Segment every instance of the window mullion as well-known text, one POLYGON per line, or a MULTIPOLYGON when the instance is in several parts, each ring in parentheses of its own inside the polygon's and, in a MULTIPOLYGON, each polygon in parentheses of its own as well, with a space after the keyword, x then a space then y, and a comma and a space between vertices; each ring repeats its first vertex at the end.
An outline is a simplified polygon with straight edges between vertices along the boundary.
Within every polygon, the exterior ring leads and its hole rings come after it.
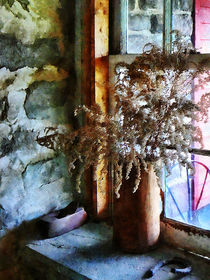
POLYGON ((164 3, 164 21, 163 38, 163 47, 167 52, 171 52, 172 38, 171 32, 172 30, 172 0, 165 0, 164 3))
POLYGON ((121 0, 121 39, 120 46, 121 54, 126 54, 127 52, 127 34, 128 16, 128 0, 121 0))
POLYGON ((109 54, 113 55, 122 54, 126 54, 127 52, 127 32, 128 12, 128 0, 113 0, 109 2, 110 8, 110 15, 109 19, 110 23, 109 28, 109 35, 110 41, 109 50, 109 54))

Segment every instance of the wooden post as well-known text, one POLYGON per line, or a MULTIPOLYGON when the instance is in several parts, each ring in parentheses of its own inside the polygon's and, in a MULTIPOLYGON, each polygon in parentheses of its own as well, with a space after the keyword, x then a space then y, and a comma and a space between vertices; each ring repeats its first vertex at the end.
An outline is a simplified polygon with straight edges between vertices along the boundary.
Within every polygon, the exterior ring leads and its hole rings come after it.
MULTIPOLYGON (((109 106, 108 97, 109 70, 109 15, 109 0, 99 1, 101 0, 95 0, 95 102, 100 106, 102 111, 106 113, 108 112, 108 104, 109 106)), ((108 177, 105 173, 103 176, 103 180, 99 182, 100 172, 104 165, 103 157, 100 164, 97 169, 98 178, 96 184, 95 194, 96 206, 96 212, 97 218, 105 218, 109 216, 109 182, 108 177)))
MULTIPOLYGON (((109 72, 109 61, 108 57, 109 53, 109 0, 104 1, 94 0, 86 0, 84 4, 83 35, 84 40, 83 53, 83 83, 82 90, 84 94, 84 103, 89 106, 98 103, 103 112, 108 112, 108 94, 109 72)), ((85 200, 87 204, 89 212, 98 219, 109 217, 109 183, 108 176, 104 174, 102 182, 99 182, 99 175, 104 163, 102 158, 101 163, 97 169, 97 179, 94 183, 93 176, 93 170, 90 169, 85 175, 85 183, 86 187, 85 196, 85 200)))
MULTIPOLYGON (((95 103, 95 98, 95 29, 95 22, 94 18, 95 12, 95 0, 86 0, 82 1, 82 5, 81 12, 83 12, 82 28, 82 32, 80 35, 82 38, 82 64, 81 66, 82 74, 81 91, 83 95, 83 101, 85 105, 89 106, 95 103)), ((96 204, 93 198, 94 196, 93 173, 91 168, 86 172, 84 177, 85 181, 84 200, 84 204, 88 212, 91 216, 95 214, 96 210, 96 204)))

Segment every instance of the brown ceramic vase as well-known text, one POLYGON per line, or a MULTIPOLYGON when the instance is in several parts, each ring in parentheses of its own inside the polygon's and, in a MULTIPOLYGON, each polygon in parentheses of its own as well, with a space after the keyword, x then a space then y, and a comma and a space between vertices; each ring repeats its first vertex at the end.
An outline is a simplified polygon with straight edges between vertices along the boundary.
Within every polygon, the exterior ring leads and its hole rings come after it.
POLYGON ((114 198, 114 215, 113 219, 114 229, 114 234, 113 236, 114 244, 121 248, 123 251, 131 253, 141 253, 146 252, 156 247, 159 241, 160 229, 160 190, 157 182, 157 178, 152 165, 148 166, 148 173, 144 170, 141 171, 141 182, 137 191, 133 194, 133 190, 135 179, 135 169, 131 172, 129 181, 124 179, 121 187, 119 199, 114 198))

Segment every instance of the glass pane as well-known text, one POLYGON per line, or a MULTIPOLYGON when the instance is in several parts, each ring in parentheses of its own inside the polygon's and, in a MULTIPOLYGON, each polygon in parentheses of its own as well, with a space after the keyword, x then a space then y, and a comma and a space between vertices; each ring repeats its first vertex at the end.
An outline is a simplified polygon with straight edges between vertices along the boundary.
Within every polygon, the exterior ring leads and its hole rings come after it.
POLYGON ((172 2, 172 30, 178 30, 180 33, 182 40, 186 43, 190 43, 188 44, 192 45, 193 25, 193 0, 184 0, 186 1, 179 0, 175 0, 173 1, 172 2))
POLYGON ((165 216, 172 219, 196 226, 197 227, 205 229, 210 230, 210 162, 210 157, 197 155, 192 155, 192 162, 194 166, 194 174, 189 174, 192 172, 187 169, 178 165, 174 165, 171 170, 171 174, 169 176, 165 170, 164 174, 165 200, 165 216))
POLYGON ((164 180, 163 185, 164 183, 165 193, 165 217, 184 222, 188 221, 187 220, 187 218, 189 206, 189 199, 190 197, 188 193, 189 191, 187 178, 187 172, 186 168, 184 168, 176 164, 171 168, 171 172, 170 176, 164 169, 164 174, 163 176, 164 180))
MULTIPOLYGON (((208 110, 208 115, 207 115, 202 119, 201 117, 200 120, 198 122, 194 122, 194 126, 199 127, 202 133, 203 143, 203 149, 205 149, 210 150, 210 110, 208 110)), ((210 83, 200 84, 200 86, 198 88, 199 83, 197 79, 194 82, 195 87, 194 94, 194 99, 195 103, 201 102, 200 101, 201 99, 204 94, 210 92, 210 83)), ((194 145, 195 148, 200 148, 200 144, 195 142, 194 145)), ((203 103, 202 101, 202 105, 205 105, 204 101, 203 103)))
MULTIPOLYGON (((152 43, 160 47, 163 45, 164 2, 164 0, 128 0, 128 14, 127 37, 127 53, 131 54, 142 53, 144 45, 148 43, 152 43)), ((172 0, 172 23, 171 30, 178 30, 180 33, 184 41, 194 45, 200 53, 210 53, 210 0, 195 0, 195 6, 193 0, 172 0)))
POLYGON ((162 42, 163 38, 162 34, 163 30, 163 6, 164 0, 128 0, 128 11, 127 42, 127 53, 131 54, 138 53, 142 53, 144 45, 148 43, 152 43, 162 48, 162 42))

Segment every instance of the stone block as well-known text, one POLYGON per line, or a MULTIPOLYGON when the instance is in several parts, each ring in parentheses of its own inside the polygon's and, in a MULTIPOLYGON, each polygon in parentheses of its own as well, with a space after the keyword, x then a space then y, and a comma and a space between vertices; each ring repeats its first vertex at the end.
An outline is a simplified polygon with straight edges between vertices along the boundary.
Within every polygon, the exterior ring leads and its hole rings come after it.
POLYGON ((149 16, 139 15, 135 15, 137 16, 129 16, 128 25, 128 29, 134 31, 149 30, 151 27, 150 20, 149 16))
POLYGON ((54 154, 53 150, 50 150, 41 146, 37 144, 34 136, 31 143, 27 145, 26 144, 21 146, 20 148, 16 149, 13 155, 15 157, 19 159, 25 167, 29 164, 32 164, 42 160, 45 160, 53 158, 54 154))
POLYGON ((176 14, 173 16, 172 23, 172 30, 179 30, 180 32, 183 36, 191 36, 193 31, 193 23, 192 16, 188 14, 182 14, 180 15, 176 14))
POLYGON ((33 45, 25 45, 20 42, 13 37, 6 35, 0 34, 0 63, 1 67, 5 67, 13 71, 26 66, 31 67, 35 67, 39 68, 46 64, 50 64, 55 65, 59 63, 60 59, 60 55, 58 45, 58 41, 55 39, 40 39, 36 41, 33 45))
POLYGON ((161 9, 163 6, 163 1, 161 0, 139 0, 139 5, 140 9, 161 9))
POLYGON ((137 1, 133 0, 128 0, 128 10, 129 12, 133 10, 135 6, 135 2, 137 1))
MULTIPOLYGON (((5 222, 6 212, 4 208, 3 209, 2 205, 0 205, 0 230, 2 230, 4 226, 5 222)), ((1 235, 0 237, 1 239, 1 235)))
POLYGON ((9 174, 9 169, 10 161, 11 161, 9 157, 7 156, 2 156, 4 157, 0 157, 0 182, 3 175, 5 176, 8 176, 9 174))
POLYGON ((0 156, 3 157, 6 155, 10 154, 13 151, 15 143, 14 138, 10 138, 12 139, 5 137, 3 137, 0 142, 0 156))
POLYGON ((44 186, 62 178, 66 178, 66 180, 69 180, 69 176, 67 171, 68 169, 67 164, 64 157, 63 156, 59 156, 59 157, 49 160, 37 162, 38 163, 28 165, 23 174, 23 180, 25 188, 25 189, 29 190, 28 189, 32 190, 44 187, 44 186), (33 179, 36 178, 36 180, 33 179))
POLYGON ((32 128, 24 129, 23 128, 18 126, 16 129, 13 129, 13 133, 12 136, 15 142, 13 152, 15 152, 19 151, 25 147, 27 147, 27 149, 26 153, 28 153, 30 149, 32 153, 33 149, 34 151, 35 140, 35 136, 36 134, 33 130, 32 132, 32 128))
POLYGON ((138 0, 138 6, 136 6, 136 0, 128 0, 128 11, 131 12, 136 8, 137 10, 137 8, 145 10, 150 9, 161 9, 163 6, 163 1, 161 0, 138 0))
POLYGON ((150 43, 154 44, 160 47, 162 47, 162 34, 160 33, 153 34, 149 33, 145 34, 133 35, 129 35, 128 38, 128 53, 133 54, 143 53, 143 47, 146 45, 144 44, 150 43))
POLYGON ((18 119, 23 119, 26 117, 25 112, 23 108, 23 107, 25 100, 26 96, 26 92, 24 91, 13 91, 8 94, 8 101, 9 107, 7 117, 10 122, 13 122, 17 120, 18 119))
MULTIPOLYGON (((37 144, 36 140, 37 132, 32 130, 32 127, 23 128, 19 126, 15 127, 13 124, 12 128, 4 123, 0 125, 0 131, 3 130, 3 132, 0 138, 0 172, 5 165, 8 160, 10 165, 16 162, 14 166, 10 169, 20 169, 17 165, 17 161, 20 161, 24 169, 29 163, 33 163, 44 159, 48 159, 53 157, 54 152, 37 144), (3 163, 2 162, 6 160, 6 156, 9 157, 7 161, 3 163), (1 164, 2 163, 2 167, 1 164)), ((10 168, 8 167, 4 171, 10 168)))
POLYGON ((64 107, 66 99, 66 94, 64 90, 61 82, 42 82, 38 83, 34 83, 28 90, 27 98, 25 104, 25 110, 27 115, 29 119, 45 120, 49 120, 53 123, 60 124, 65 123, 66 120, 64 107))
POLYGON ((41 161, 34 164, 30 164, 25 168, 21 160, 16 157, 14 152, 14 154, 0 158, 0 182, 1 186, 0 191, 0 204, 3 208, 6 214, 4 217, 4 223, 7 228, 13 227, 19 224, 24 220, 32 219, 47 213, 54 208, 59 209, 65 207, 72 199, 72 190, 66 164, 65 159, 62 155, 54 159, 47 161, 41 161))
POLYGON ((3 123, 0 123, 0 142, 1 144, 1 140, 5 138, 10 138, 11 132, 11 126, 5 122, 6 123, 1 122, 3 123))
POLYGON ((33 74, 36 72, 37 68, 31 68, 26 66, 26 67, 21 68, 16 71, 11 71, 5 67, 0 68, 0 85, 1 91, 0 93, 2 97, 1 102, 2 100, 5 104, 5 105, 9 107, 9 104, 5 103, 8 101, 7 100, 6 98, 9 92, 16 92, 24 90, 32 83, 33 79, 33 74))
POLYGON ((8 101, 6 97, 5 97, 1 99, 0 100, 0 121, 2 121, 6 120, 7 116, 8 108, 8 101))
POLYGON ((51 211, 56 210, 63 208, 72 200, 71 186, 68 183, 68 191, 63 191, 66 187, 65 179, 61 178, 43 186, 44 187, 31 190, 29 189, 26 193, 23 200, 21 205, 18 211, 19 215, 18 220, 19 218, 19 224, 23 220, 30 220, 38 217, 48 213, 51 211))
POLYGON ((163 16, 161 15, 152 15, 150 18, 151 24, 151 28, 150 30, 152 34, 158 33, 162 33, 163 31, 163 16))
POLYGON ((174 0, 172 1, 173 7, 173 11, 178 10, 185 11, 189 11, 190 13, 193 9, 193 0, 174 0))
POLYGON ((1 180, 0 199, 0 203, 4 209, 7 214, 4 220, 4 223, 7 228, 11 228, 15 226, 19 223, 19 210, 21 206, 23 203, 24 197, 24 193, 23 182, 22 177, 20 173, 13 170, 9 169, 9 176, 1 176, 1 180))

